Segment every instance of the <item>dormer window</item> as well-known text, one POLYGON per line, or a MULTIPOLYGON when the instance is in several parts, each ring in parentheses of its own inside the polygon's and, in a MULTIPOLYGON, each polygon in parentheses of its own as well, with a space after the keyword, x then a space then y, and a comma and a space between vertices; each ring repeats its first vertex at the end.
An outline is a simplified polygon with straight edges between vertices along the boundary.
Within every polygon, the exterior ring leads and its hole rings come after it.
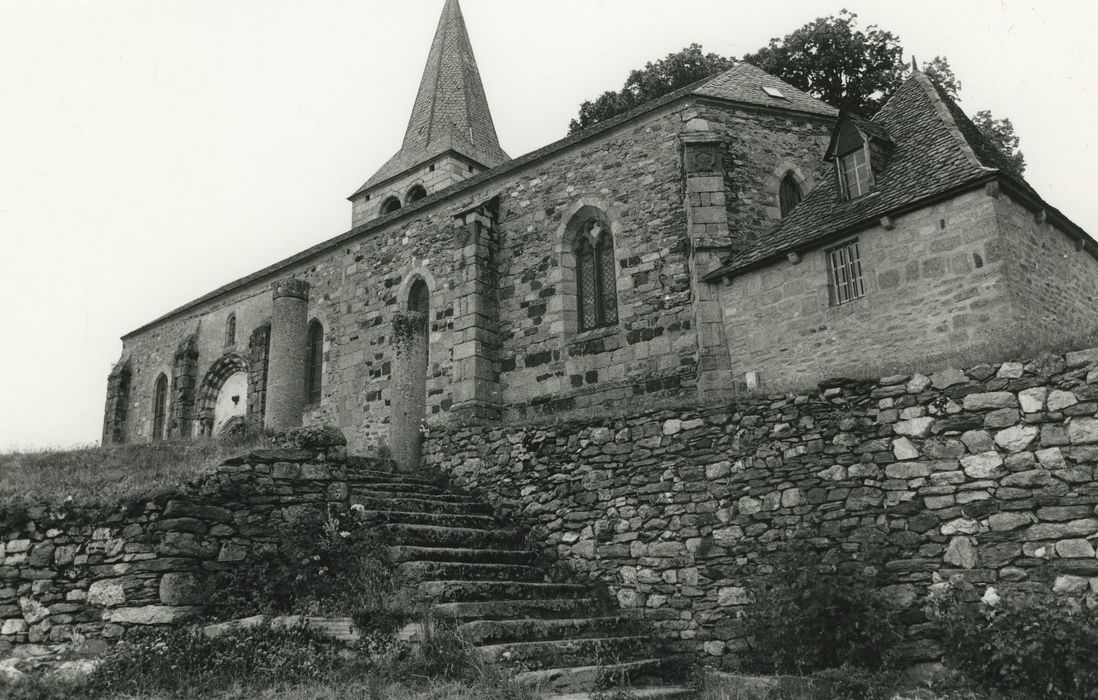
POLYGON ((839 175, 842 189, 847 199, 854 199, 867 193, 870 189, 872 181, 872 174, 866 151, 864 146, 839 158, 839 175))

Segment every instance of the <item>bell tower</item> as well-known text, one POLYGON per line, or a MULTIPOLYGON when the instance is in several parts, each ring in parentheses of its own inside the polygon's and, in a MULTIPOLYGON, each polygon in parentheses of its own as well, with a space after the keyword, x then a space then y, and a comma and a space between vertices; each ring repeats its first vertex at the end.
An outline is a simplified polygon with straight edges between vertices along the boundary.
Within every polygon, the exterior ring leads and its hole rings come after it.
POLYGON ((421 79, 417 95, 400 150, 351 196, 353 227, 389 213, 448 186, 505 162, 510 159, 500 146, 477 65, 458 0, 446 0, 421 79))

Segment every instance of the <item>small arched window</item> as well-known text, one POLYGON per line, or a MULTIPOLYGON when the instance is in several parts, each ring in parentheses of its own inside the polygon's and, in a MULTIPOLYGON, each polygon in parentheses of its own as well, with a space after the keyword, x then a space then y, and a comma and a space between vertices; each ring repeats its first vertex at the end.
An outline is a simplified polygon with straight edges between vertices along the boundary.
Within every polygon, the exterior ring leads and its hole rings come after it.
POLYGON ((616 304, 616 263, 612 238, 609 230, 601 221, 593 220, 583 225, 576 236, 575 253, 579 331, 617 324, 618 319, 616 304))
POLYGON ((400 209, 401 207, 401 203, 398 197, 394 196, 390 196, 382 202, 380 209, 380 214, 385 215, 400 209))
POLYGON ((231 346, 236 344, 236 318, 235 313, 230 313, 226 321, 225 336, 225 346, 231 346))
POLYGON ((153 411, 153 426, 152 437, 153 441, 161 441, 166 439, 167 418, 168 408, 168 384, 167 377, 162 373, 158 378, 155 385, 153 411))
POLYGON ((781 181, 779 189, 779 198, 780 210, 782 218, 788 216, 802 199, 802 191, 793 174, 788 172, 781 181))
POLYGON ((406 205, 427 197, 427 192, 424 186, 417 184, 409 190, 405 198, 406 205))
POLYGON ((408 310, 421 313, 429 319, 430 307, 430 293, 426 283, 422 278, 418 278, 413 284, 409 292, 408 301, 408 310))
POLYGON ((307 348, 306 401, 311 404, 320 402, 322 394, 323 372, 323 354, 324 332, 322 324, 315 320, 309 324, 307 335, 307 348))

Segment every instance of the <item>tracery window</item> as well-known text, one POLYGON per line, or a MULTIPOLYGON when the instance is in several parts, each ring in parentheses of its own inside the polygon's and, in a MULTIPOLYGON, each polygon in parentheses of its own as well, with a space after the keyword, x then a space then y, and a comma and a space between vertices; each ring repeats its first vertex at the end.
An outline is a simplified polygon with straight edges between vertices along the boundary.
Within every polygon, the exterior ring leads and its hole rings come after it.
POLYGON ((155 385, 153 411, 153 426, 152 437, 153 441, 161 441, 166 439, 167 416, 168 410, 168 386, 167 377, 162 373, 158 378, 155 385))
POLYGON ((616 291, 616 264, 612 237, 609 230, 601 221, 593 220, 583 225, 576 235, 575 250, 579 330, 584 331, 600 327, 613 325, 618 322, 616 291))
POLYGON ((779 200, 781 217, 783 218, 789 215, 792 211, 802 199, 802 193, 801 189, 792 173, 787 173, 781 181, 779 188, 779 200))
POLYGON ((308 326, 307 337, 307 360, 306 391, 307 403, 313 404, 321 402, 323 377, 323 354, 324 332, 322 324, 315 320, 308 326))

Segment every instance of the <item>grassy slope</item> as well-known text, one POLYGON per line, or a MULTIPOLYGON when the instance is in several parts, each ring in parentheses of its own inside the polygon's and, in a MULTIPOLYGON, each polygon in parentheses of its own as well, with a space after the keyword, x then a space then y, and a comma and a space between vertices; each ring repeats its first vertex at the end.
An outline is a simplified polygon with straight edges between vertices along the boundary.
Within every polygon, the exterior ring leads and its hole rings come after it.
POLYGON ((26 452, 0 453, 0 507, 16 503, 60 504, 70 497, 82 507, 108 507, 175 489, 225 458, 239 454, 259 445, 260 440, 207 440, 185 443, 165 443, 26 452))

